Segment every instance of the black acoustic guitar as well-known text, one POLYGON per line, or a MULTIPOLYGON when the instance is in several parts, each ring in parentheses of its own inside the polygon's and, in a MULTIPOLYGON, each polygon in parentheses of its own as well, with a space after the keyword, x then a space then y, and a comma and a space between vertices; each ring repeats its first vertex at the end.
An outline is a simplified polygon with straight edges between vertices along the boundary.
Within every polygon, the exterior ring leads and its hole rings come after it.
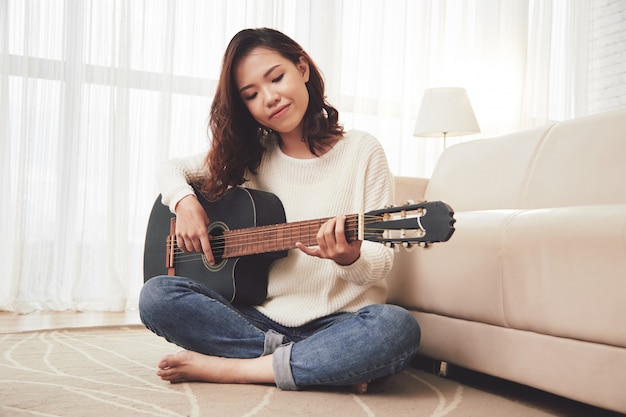
MULTIPOLYGON (((205 284, 234 303, 257 305, 265 300, 267 293, 268 268, 274 260, 287 256, 287 250, 294 248, 297 241, 309 246, 316 245, 316 235, 319 229, 329 218, 286 223, 284 209, 278 197, 271 193, 239 187, 232 189, 217 201, 211 202, 197 192, 198 198, 210 220, 209 230, 212 251, 216 262, 212 267, 202 253, 185 253, 177 247, 175 232, 175 218, 158 196, 152 209, 147 228, 144 257, 144 282, 153 277, 161 275, 174 275, 183 276, 205 284)), ((367 240, 389 245, 401 244, 406 247, 418 244, 447 241, 454 232, 454 211, 442 201, 434 201, 381 209, 362 214, 348 215, 346 221, 346 235, 349 240, 367 240)))

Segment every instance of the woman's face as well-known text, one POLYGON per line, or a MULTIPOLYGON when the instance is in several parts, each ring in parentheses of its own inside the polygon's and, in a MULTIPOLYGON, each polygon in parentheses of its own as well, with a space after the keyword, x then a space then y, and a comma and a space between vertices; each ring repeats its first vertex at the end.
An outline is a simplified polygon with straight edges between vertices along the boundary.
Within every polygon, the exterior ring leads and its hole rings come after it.
POLYGON ((291 139, 302 140, 302 121, 309 102, 309 96, 306 84, 309 79, 309 66, 304 58, 300 58, 300 62, 296 65, 277 52, 266 48, 259 47, 253 49, 240 60, 235 70, 235 81, 241 97, 254 119, 263 126, 271 129, 280 134, 283 141, 291 139))

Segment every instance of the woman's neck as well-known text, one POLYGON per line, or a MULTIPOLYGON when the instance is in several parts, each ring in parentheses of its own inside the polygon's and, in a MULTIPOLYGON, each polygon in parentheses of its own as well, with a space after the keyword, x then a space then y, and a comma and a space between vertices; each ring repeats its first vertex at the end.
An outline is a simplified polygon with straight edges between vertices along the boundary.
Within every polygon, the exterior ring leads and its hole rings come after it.
POLYGON ((288 156, 299 159, 311 159, 323 155, 331 149, 339 139, 339 137, 332 137, 325 139, 322 143, 321 149, 317 150, 317 154, 312 153, 308 143, 306 140, 293 137, 289 138, 290 137, 285 138, 281 137, 279 144, 281 151, 288 156))
POLYGON ((307 142, 300 139, 296 139, 286 140, 281 138, 279 143, 281 151, 286 155, 294 158, 301 159, 310 159, 316 157, 316 155, 312 154, 310 150, 307 142))

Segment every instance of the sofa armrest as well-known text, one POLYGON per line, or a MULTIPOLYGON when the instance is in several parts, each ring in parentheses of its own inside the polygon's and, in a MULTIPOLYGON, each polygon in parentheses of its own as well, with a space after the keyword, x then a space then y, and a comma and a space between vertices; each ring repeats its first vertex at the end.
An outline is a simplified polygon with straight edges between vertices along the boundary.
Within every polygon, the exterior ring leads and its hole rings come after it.
POLYGON ((415 177, 395 176, 395 203, 400 204, 404 204, 407 200, 421 201, 425 200, 424 196, 429 182, 428 178, 415 177))

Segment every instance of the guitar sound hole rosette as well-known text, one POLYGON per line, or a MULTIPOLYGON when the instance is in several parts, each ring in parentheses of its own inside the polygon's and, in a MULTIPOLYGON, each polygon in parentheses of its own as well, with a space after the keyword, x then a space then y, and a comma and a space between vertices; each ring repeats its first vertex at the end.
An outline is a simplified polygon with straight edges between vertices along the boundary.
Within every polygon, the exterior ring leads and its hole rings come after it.
POLYGON ((215 265, 210 265, 206 256, 207 255, 202 254, 202 260, 205 267, 212 272, 216 272, 222 269, 225 265, 227 261, 223 256, 225 246, 224 241, 222 238, 226 230, 228 230, 228 226, 223 222, 214 222, 209 225, 208 232, 211 238, 211 247, 215 261, 215 265))

